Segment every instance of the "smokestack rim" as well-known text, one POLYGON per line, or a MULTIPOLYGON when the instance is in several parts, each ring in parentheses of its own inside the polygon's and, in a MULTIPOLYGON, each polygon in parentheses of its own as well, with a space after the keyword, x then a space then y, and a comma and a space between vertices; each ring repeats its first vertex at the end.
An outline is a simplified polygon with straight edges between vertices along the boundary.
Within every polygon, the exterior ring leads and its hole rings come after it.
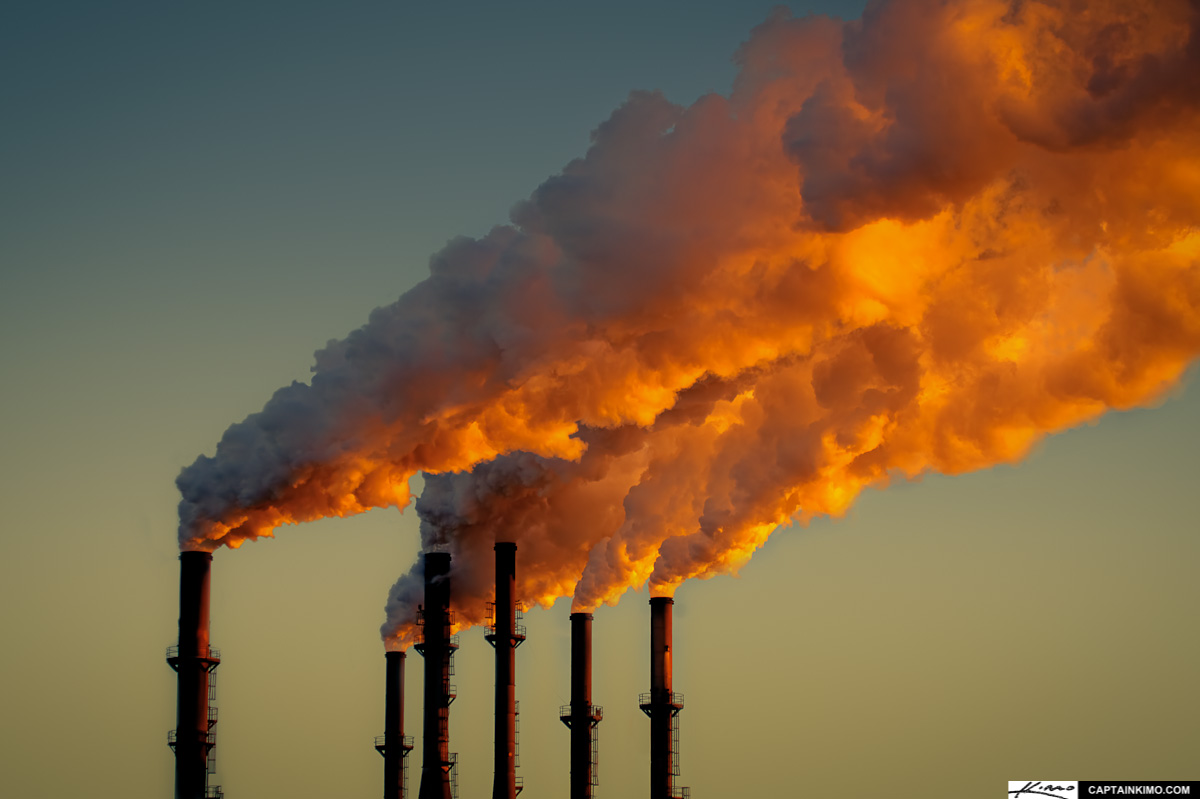
POLYGON ((434 576, 441 577, 448 574, 452 561, 452 556, 450 552, 444 551, 431 551, 421 553, 423 571, 426 576, 434 576))
POLYGON ((569 617, 572 621, 577 618, 582 618, 588 620, 593 620, 594 617, 592 613, 588 612, 572 612, 569 617))
POLYGON ((210 562, 213 560, 213 553, 201 550, 185 550, 180 552, 179 556, 179 560, 182 561, 186 560, 191 561, 197 560, 199 555, 201 559, 210 562))
POLYGON ((674 601, 672 597, 651 597, 648 603, 653 607, 660 605, 673 605, 674 601))

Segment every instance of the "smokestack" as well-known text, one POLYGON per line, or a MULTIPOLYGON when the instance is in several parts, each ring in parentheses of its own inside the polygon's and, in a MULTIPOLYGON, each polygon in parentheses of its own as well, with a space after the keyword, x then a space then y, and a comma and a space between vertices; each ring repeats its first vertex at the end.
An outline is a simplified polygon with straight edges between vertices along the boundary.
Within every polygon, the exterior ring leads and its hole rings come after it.
POLYGON ((570 730, 570 799, 592 799, 597 783, 597 753, 598 731, 595 729, 602 718, 603 708, 591 705, 592 671, 592 613, 571 613, 571 704, 560 708, 560 718, 570 730))
POLYGON ((209 610, 211 553, 196 551, 181 552, 179 643, 167 650, 167 663, 178 673, 177 710, 177 728, 168 734, 168 741, 176 755, 175 799, 204 799, 208 791, 208 777, 211 767, 210 754, 215 746, 215 708, 209 708, 210 691, 214 684, 214 672, 219 662, 219 652, 209 646, 209 610))
POLYGON ((640 695, 640 706, 651 721, 651 778, 650 799, 678 799, 686 794, 686 789, 676 792, 673 779, 679 774, 678 751, 678 713, 683 707, 683 695, 672 692, 672 613, 673 599, 666 597, 650 598, 651 614, 650 693, 640 695))
POLYGON ((384 757, 384 799, 404 799, 407 787, 407 758, 413 748, 413 738, 404 735, 404 683, 406 653, 401 651, 390 651, 385 653, 386 663, 385 717, 385 734, 377 737, 375 747, 384 757))
POLYGON ((515 799, 518 792, 516 775, 515 649, 525 640, 524 628, 517 626, 517 610, 514 596, 516 543, 498 542, 494 546, 496 579, 493 627, 484 638, 495 647, 496 654, 494 782, 492 799, 515 799))
POLYGON ((452 655, 458 647, 451 637, 450 582, 449 575, 451 556, 449 552, 429 552, 424 555, 425 601, 419 618, 423 626, 423 641, 414 648, 425 658, 424 681, 423 760, 419 799, 453 799, 452 774, 456 764, 456 755, 449 752, 448 728, 449 706, 456 696, 450 682, 452 655))

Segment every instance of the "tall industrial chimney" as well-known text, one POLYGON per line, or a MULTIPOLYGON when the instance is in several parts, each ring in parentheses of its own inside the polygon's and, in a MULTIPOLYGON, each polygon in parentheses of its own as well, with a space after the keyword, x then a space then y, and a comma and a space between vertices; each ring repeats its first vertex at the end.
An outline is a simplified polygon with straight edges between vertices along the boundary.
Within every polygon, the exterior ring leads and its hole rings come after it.
POLYGON ((571 704, 560 707, 560 718, 570 730, 570 799, 592 799, 597 783, 597 754, 598 732, 596 728, 603 716, 603 708, 591 704, 592 672, 592 613, 571 613, 571 704))
POLYGON ((493 799, 515 799, 518 792, 516 771, 515 649, 525 640, 524 627, 517 627, 517 609, 514 596, 516 543, 499 541, 494 547, 496 579, 493 624, 485 638, 494 647, 496 654, 494 769, 493 799))
POLYGON ((177 728, 168 734, 168 742, 176 755, 175 799, 205 799, 208 789, 207 781, 211 766, 210 754, 215 746, 216 709, 209 706, 211 688, 214 684, 214 672, 219 663, 219 652, 209 646, 209 610, 211 554, 206 552, 190 551, 181 553, 180 607, 178 644, 167 650, 167 663, 178 673, 177 710, 177 728))
POLYGON ((451 637, 450 590, 449 574, 451 557, 449 552, 429 552, 424 554, 425 603, 421 610, 420 621, 423 626, 423 641, 414 647, 425 658, 424 687, 423 760, 419 799, 453 799, 452 773, 456 765, 456 755, 449 752, 448 728, 449 706, 456 696, 449 681, 452 670, 452 656, 458 647, 451 637))
POLYGON ((384 799, 404 799, 407 786, 407 759, 413 748, 413 737, 404 735, 404 686, 406 653, 401 651, 390 651, 385 653, 386 664, 385 713, 385 734, 376 737, 375 748, 384 756, 384 799))
POLYGON ((650 598, 651 614, 651 644, 650 663, 651 691, 640 695, 640 707, 651 720, 650 748, 651 766, 650 799, 680 799, 688 794, 686 789, 676 790, 674 780, 679 773, 678 750, 678 714, 683 707, 683 695, 672 692, 672 599, 667 597, 650 598))

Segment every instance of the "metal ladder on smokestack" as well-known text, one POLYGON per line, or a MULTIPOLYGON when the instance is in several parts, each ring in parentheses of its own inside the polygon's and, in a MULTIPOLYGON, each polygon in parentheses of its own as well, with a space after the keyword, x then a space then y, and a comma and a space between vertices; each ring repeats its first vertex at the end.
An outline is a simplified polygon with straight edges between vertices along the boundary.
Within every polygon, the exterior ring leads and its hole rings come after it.
MULTIPOLYGON (((579 716, 579 720, 589 728, 589 748, 588 791, 588 796, 594 796, 596 787, 598 787, 598 754, 599 724, 603 719, 603 707, 596 705, 588 705, 579 716)), ((568 729, 572 729, 576 717, 571 704, 560 705, 560 720, 568 729)))
POLYGON ((213 703, 216 697, 216 670, 220 663, 220 653, 209 644, 209 600, 212 554, 204 551, 185 551, 180 553, 180 591, 179 636, 176 644, 167 648, 166 661, 178 676, 176 728, 168 732, 168 744, 175 754, 175 796, 179 799, 222 799, 221 787, 209 785, 209 778, 216 771, 215 757, 217 712, 213 703))
POLYGON ((414 747, 414 737, 404 734, 404 705, 406 652, 402 651, 388 651, 385 655, 386 668, 385 693, 385 734, 375 737, 375 748, 384 758, 384 799, 403 799, 408 796, 408 783, 409 757, 414 747))
MULTIPOLYGON (((415 744, 414 736, 408 735, 402 735, 400 746, 402 752, 401 759, 402 784, 404 796, 408 796, 408 779, 409 767, 408 756, 414 748, 415 744)), ((377 735, 374 739, 374 747, 382 756, 387 757, 387 735, 377 735)))
POLYGON ((516 596, 516 557, 518 548, 516 542, 497 540, 495 544, 495 601, 488 604, 489 620, 484 637, 495 650, 495 691, 494 695, 493 780, 491 799, 516 799, 523 789, 523 781, 519 780, 516 773, 519 762, 517 754, 518 740, 518 706, 516 700, 516 650, 525 640, 526 628, 518 622, 523 621, 523 609, 516 596))
POLYGON ((672 652, 673 644, 672 621, 674 600, 669 597, 652 597, 649 602, 651 609, 651 630, 650 665, 651 691, 639 694, 639 706, 651 721, 650 750, 650 799, 689 799, 690 789, 676 786, 675 781, 680 774, 679 753, 679 714, 684 706, 683 694, 674 692, 672 685, 672 652))
POLYGON ((677 692, 665 692, 660 699, 654 692, 644 692, 639 694, 639 707, 647 717, 653 719, 655 708, 662 708, 664 712, 669 712, 670 736, 670 745, 668 755, 668 768, 672 784, 669 790, 668 799, 689 799, 690 791, 689 787, 677 787, 673 785, 674 777, 681 775, 680 762, 680 736, 679 713, 684 707, 684 694, 677 692))
MULTIPOLYGON (((527 627, 521 623, 524 619, 524 604, 517 601, 514 605, 514 615, 515 621, 509 645, 514 650, 520 646, 526 639, 527 627)), ((496 602, 489 602, 486 606, 488 617, 488 622, 485 626, 485 639, 492 647, 496 649, 498 639, 496 619, 496 602)), ((520 716, 519 701, 514 701, 514 734, 513 745, 514 767, 520 767, 519 752, 519 720, 520 716)), ((523 790, 523 777, 515 776, 515 792, 518 796, 523 790)))
MULTIPOLYGON (((437 708, 438 734, 439 740, 449 740, 449 705, 453 704, 457 694, 456 684, 446 682, 444 686, 445 705, 437 708)), ((458 785, 457 752, 448 752, 445 759, 440 762, 441 769, 448 775, 452 799, 458 799, 458 785)), ((454 655, 460 647, 460 636, 456 634, 445 637, 447 656, 444 676, 448 678, 455 675, 454 655)), ((416 624, 425 630, 427 622, 427 615, 423 606, 418 606, 416 624)), ((414 645, 413 649, 425 658, 427 652, 426 639, 423 634, 422 640, 414 645)), ((444 613, 445 630, 453 629, 453 612, 447 609, 444 613)), ((422 744, 427 747, 430 743, 426 741, 422 744)))
MULTIPOLYGON (((514 737, 514 764, 516 768, 520 767, 519 743, 520 739, 520 704, 517 700, 514 704, 515 708, 514 712, 515 716, 514 722, 515 726, 514 737)), ((523 790, 523 778, 520 776, 515 776, 515 791, 518 796, 523 790)))
MULTIPOLYGON (((220 663, 220 650, 209 646, 205 651, 200 652, 197 660, 201 669, 208 674, 207 705, 207 729, 205 740, 206 781, 208 776, 216 773, 216 734, 215 729, 218 719, 218 709, 213 703, 216 699, 216 670, 220 663)), ((178 644, 167 647, 166 662, 177 674, 180 667, 180 648, 178 644)), ((210 786, 206 785, 204 789, 204 799, 223 799, 223 792, 221 786, 210 786)), ((177 752, 178 729, 168 730, 167 739, 168 745, 172 752, 177 752)))
POLYGON ((585 612, 574 612, 570 615, 571 631, 571 703, 560 706, 560 719, 571 732, 570 745, 570 799, 593 799, 598 785, 598 752, 599 724, 603 718, 603 707, 591 703, 592 669, 592 614, 585 612))

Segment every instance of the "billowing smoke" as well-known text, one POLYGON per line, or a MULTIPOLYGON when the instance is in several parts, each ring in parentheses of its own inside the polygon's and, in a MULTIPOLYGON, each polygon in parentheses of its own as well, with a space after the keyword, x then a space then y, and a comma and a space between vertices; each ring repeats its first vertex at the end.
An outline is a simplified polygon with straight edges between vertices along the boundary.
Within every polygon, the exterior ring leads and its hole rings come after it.
MULTIPOLYGON (((636 93, 595 131, 591 148, 513 209, 512 222, 480 239, 456 239, 432 259, 430 276, 355 332, 317 353, 312 383, 287 386, 179 476, 182 547, 209 549, 267 535, 282 524, 408 503, 408 477, 423 471, 427 487, 417 503, 424 544, 451 550, 459 624, 479 623, 491 591, 493 541, 519 543, 518 595, 531 604, 570 595, 581 610, 616 600, 631 585, 669 594, 683 580, 736 570, 781 523, 843 513, 862 489, 928 472, 956 473, 1020 459, 1039 438, 1118 409, 1154 402, 1176 383, 1200 347, 1200 0, 883 1, 852 22, 775 14, 737 53, 741 69, 730 97, 707 95, 685 109, 654 93, 636 93)), ((392 588, 383 635, 392 647, 408 644, 421 581, 415 571, 392 588)))

